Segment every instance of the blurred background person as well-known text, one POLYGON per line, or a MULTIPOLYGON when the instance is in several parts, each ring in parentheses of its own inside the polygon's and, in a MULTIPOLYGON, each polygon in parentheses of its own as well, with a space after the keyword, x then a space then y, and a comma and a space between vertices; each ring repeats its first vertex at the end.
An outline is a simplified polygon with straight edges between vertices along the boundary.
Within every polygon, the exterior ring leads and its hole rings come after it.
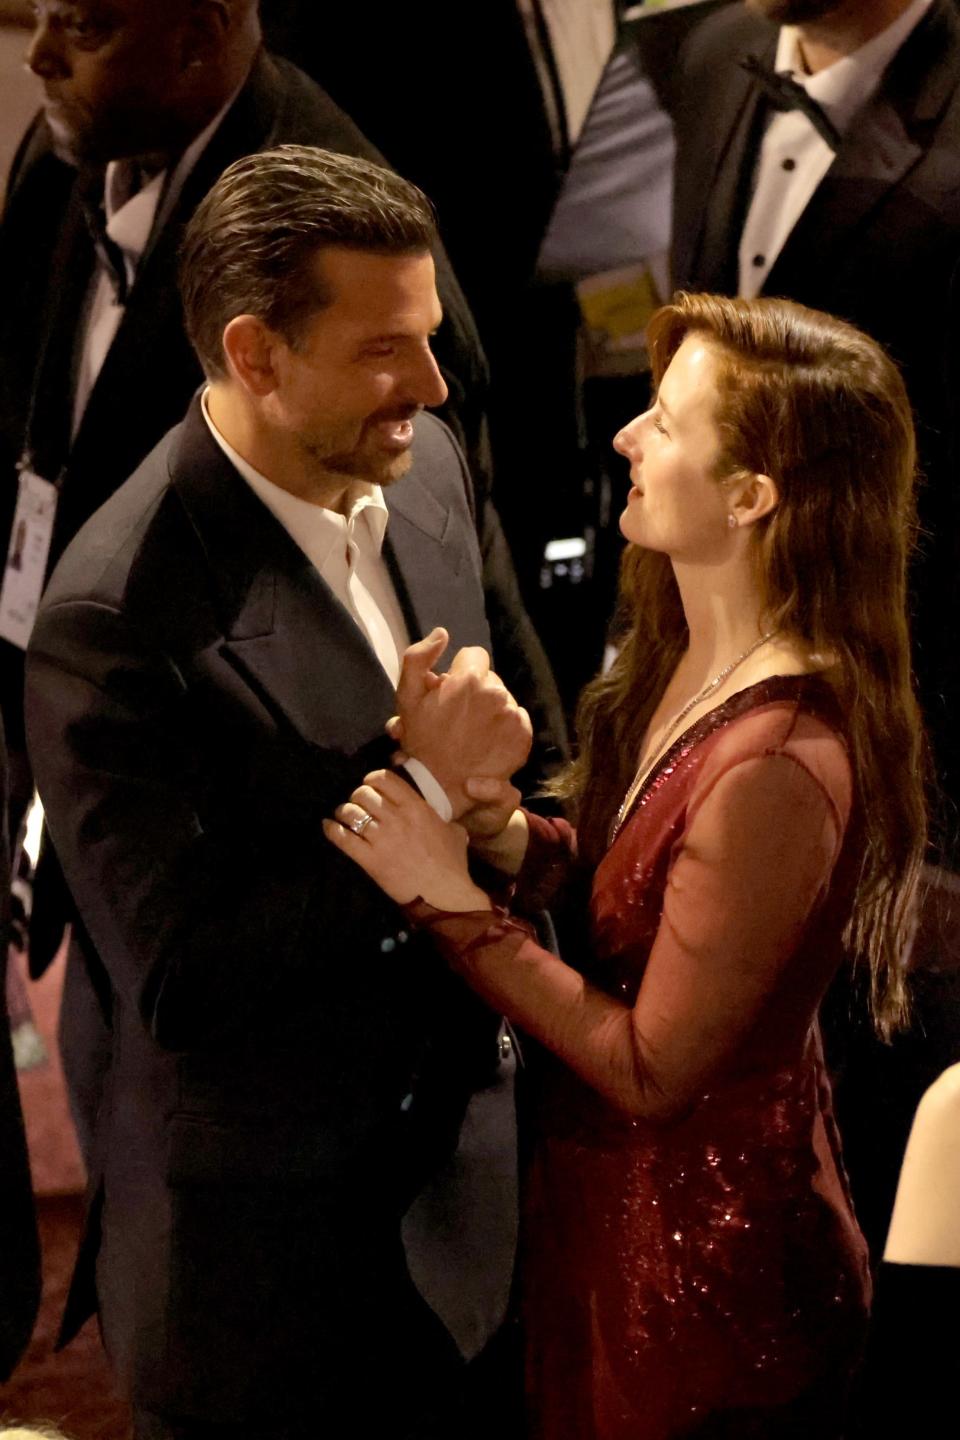
POLYGON ((957 1317, 960 1312, 960 1064, 945 1070, 923 1095, 912 1127, 901 1172, 890 1229, 879 1274, 866 1361, 859 1391, 860 1406, 851 1435, 864 1438, 882 1435, 951 1436, 957 1429, 955 1381, 957 1317))
POLYGON ((40 1259, 23 1122, 12 1049, 6 994, 10 925, 9 902, 10 861, 6 838, 6 749, 0 722, 0 1384, 9 1377, 27 1345, 40 1303, 40 1259))

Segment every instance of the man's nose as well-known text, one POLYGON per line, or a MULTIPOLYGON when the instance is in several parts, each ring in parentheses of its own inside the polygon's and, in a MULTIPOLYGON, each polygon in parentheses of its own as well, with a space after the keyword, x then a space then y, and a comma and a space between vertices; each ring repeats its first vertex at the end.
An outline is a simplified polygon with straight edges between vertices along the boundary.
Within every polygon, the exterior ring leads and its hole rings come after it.
POLYGON ((408 378, 418 404, 428 407, 437 407, 444 403, 448 395, 448 388, 431 349, 427 347, 418 357, 416 372, 408 378))
POLYGON ((38 7, 34 30, 26 54, 26 65, 42 80, 62 79, 70 73, 62 42, 51 28, 48 17, 42 7, 38 7))

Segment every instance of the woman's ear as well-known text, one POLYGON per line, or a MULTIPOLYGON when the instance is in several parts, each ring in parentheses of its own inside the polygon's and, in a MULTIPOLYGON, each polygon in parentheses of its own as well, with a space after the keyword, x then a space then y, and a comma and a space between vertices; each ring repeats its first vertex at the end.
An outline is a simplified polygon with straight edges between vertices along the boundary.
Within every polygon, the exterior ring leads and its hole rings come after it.
POLYGON ((746 474, 732 486, 728 492, 729 510, 736 519, 737 527, 743 527, 755 523, 775 510, 779 502, 779 492, 775 481, 770 476, 760 473, 746 474))

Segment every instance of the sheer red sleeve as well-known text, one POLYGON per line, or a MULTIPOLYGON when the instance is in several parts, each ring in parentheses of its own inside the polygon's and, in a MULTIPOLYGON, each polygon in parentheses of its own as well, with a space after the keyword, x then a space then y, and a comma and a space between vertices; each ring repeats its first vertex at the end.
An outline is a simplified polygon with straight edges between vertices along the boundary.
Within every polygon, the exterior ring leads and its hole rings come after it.
POLYGON ((686 829, 673 860, 664 895, 662 917, 633 1009, 589 984, 580 973, 537 945, 531 928, 502 911, 450 915, 418 903, 410 911, 415 922, 428 927, 449 963, 490 1003, 559 1056, 588 1083, 628 1114, 663 1120, 684 1112, 728 1064, 760 1018, 797 954, 805 925, 824 893, 839 850, 844 827, 834 803, 818 779, 791 755, 776 751, 749 758, 703 780, 691 796, 686 829))

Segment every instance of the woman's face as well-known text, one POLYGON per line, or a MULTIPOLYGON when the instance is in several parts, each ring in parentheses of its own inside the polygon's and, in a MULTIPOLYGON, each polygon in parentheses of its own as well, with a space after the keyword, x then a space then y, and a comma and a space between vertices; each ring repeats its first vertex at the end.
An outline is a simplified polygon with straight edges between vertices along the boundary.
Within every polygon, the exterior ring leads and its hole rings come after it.
POLYGON ((700 336, 686 336, 664 374, 653 405, 614 436, 613 447, 630 461, 631 488, 619 523, 626 540, 682 561, 715 561, 728 553, 732 533, 727 524, 728 507, 722 485, 715 479, 720 440, 714 417, 718 403, 716 355, 700 336))

